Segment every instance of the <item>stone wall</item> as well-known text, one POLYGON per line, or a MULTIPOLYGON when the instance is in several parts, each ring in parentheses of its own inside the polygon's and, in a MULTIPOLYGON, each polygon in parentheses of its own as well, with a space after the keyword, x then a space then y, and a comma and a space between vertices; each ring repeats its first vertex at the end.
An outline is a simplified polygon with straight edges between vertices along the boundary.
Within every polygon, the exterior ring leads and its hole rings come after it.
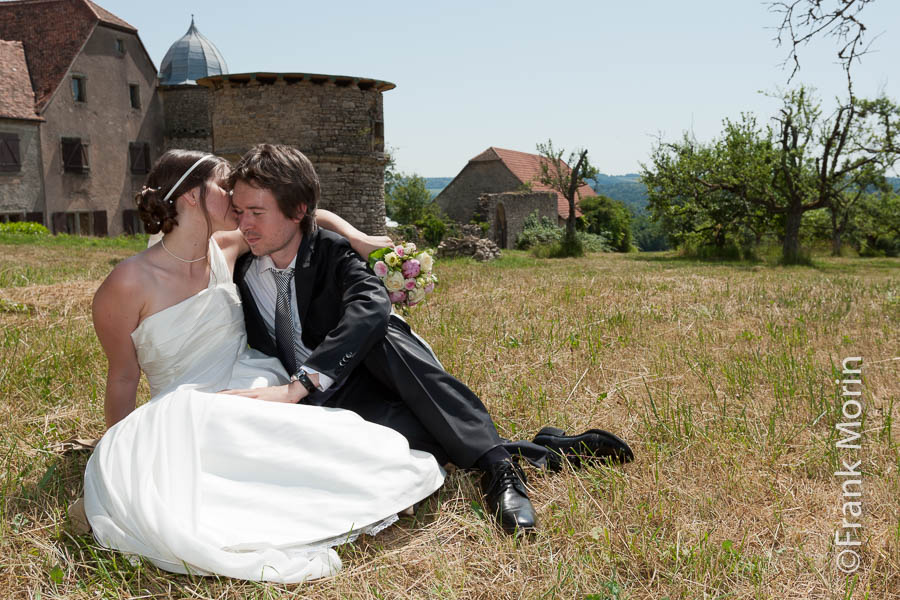
POLYGON ((156 72, 135 35, 98 24, 42 115, 47 120, 40 127, 44 188, 46 203, 46 225, 55 231, 65 230, 67 212, 70 224, 75 214, 81 233, 117 235, 123 231, 123 211, 134 209, 134 195, 144 182, 146 174, 132 174, 129 157, 129 143, 148 143, 151 163, 161 154, 163 138, 163 118, 161 102, 156 91, 156 72), (89 167, 82 173, 65 172, 63 164, 61 138, 79 138, 86 144, 89 167), (72 91, 72 75, 83 77, 86 85, 86 102, 75 101, 72 91), (129 85, 138 85, 141 107, 132 108, 129 85), (123 39, 125 52, 117 52, 116 39, 123 39))
POLYGON ((0 214, 44 213, 44 196, 41 170, 39 122, 14 119, 0 119, 0 132, 18 135, 19 142, 20 170, 16 172, 0 172, 0 214))
POLYGON ((209 111, 209 91, 206 87, 194 85, 177 85, 175 86, 160 86, 159 91, 165 114, 164 142, 165 150, 174 149, 196 150, 206 152, 213 152, 212 127, 209 111))
POLYGON ((435 200, 443 211, 452 219, 461 223, 467 223, 471 220, 478 209, 478 198, 485 193, 499 193, 517 190, 521 186, 521 182, 503 165, 500 160, 469 162, 444 190, 439 193, 435 200))
POLYGON ((334 211, 362 230, 372 233, 384 233, 384 215, 383 172, 385 163, 382 92, 375 87, 364 89, 353 83, 339 85, 327 79, 310 81, 299 76, 258 74, 235 80, 235 75, 204 78, 201 83, 210 87, 210 111, 213 135, 213 152, 234 161, 257 143, 274 143, 292 145, 304 152, 315 165, 320 178, 322 194, 320 207, 334 211))
POLYGON ((478 200, 478 212, 490 225, 487 236, 492 240, 502 249, 514 248, 516 240, 523 230, 525 220, 530 214, 537 212, 539 217, 547 217, 555 220, 557 213, 557 196, 552 192, 507 192, 492 194, 482 194, 478 200))

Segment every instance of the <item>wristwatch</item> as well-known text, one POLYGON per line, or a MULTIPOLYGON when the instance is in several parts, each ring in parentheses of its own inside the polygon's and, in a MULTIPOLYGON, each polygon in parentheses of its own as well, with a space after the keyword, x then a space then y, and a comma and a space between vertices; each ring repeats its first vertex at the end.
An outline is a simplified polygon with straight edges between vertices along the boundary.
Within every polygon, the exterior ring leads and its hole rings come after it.
POLYGON ((290 382, 298 381, 305 387, 307 391, 309 396, 312 396, 318 389, 308 376, 306 372, 300 371, 290 376, 290 382))

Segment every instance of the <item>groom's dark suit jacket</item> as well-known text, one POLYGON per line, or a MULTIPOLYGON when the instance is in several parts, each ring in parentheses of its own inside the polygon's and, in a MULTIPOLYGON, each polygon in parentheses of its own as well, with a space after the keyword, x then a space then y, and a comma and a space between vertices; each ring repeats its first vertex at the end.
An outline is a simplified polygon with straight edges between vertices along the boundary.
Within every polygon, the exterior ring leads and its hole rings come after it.
MULTIPOLYGON (((502 442, 483 404, 469 388, 445 372, 433 357, 412 334, 405 322, 391 315, 391 303, 382 283, 344 238, 325 230, 319 229, 303 238, 296 260, 294 276, 303 343, 313 351, 304 365, 336 380, 331 391, 310 396, 310 402, 354 410, 367 419, 398 430, 408 438, 412 447, 433 452, 441 463, 448 459, 461 467, 469 467, 486 451, 502 442)), ((276 344, 268 332, 245 279, 254 257, 247 253, 236 263, 234 279, 240 290, 250 346, 272 356, 277 356, 276 344)))

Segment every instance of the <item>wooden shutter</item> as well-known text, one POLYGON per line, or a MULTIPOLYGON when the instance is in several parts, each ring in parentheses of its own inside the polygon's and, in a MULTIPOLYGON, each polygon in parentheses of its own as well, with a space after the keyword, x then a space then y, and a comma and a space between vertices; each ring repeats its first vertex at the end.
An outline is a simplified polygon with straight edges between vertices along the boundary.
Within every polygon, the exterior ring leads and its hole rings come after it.
POLYGON ((62 138, 62 150, 63 166, 65 171, 83 173, 88 171, 89 164, 86 145, 82 142, 81 138, 62 138))
POLYGON ((135 233, 134 218, 137 211, 132 209, 123 210, 122 215, 123 232, 127 235, 134 235, 135 233))
POLYGON ((5 133, 0 133, 0 172, 17 172, 21 170, 19 138, 17 134, 5 133))
POLYGON ((93 212, 93 235, 98 236, 107 236, 108 234, 107 212, 103 210, 93 212))
POLYGON ((52 229, 54 234, 67 233, 67 213, 63 212, 53 212, 52 215, 52 229))

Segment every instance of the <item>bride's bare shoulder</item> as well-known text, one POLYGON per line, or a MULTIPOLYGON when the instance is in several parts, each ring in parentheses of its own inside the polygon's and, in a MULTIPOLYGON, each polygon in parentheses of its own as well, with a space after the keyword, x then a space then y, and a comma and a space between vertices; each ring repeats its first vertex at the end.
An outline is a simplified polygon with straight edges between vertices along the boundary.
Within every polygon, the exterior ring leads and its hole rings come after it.
POLYGON ((148 285, 152 287, 153 275, 150 262, 147 256, 149 249, 125 259, 118 263, 99 287, 94 297, 94 302, 103 301, 126 301, 130 305, 136 300, 142 300, 148 285))

